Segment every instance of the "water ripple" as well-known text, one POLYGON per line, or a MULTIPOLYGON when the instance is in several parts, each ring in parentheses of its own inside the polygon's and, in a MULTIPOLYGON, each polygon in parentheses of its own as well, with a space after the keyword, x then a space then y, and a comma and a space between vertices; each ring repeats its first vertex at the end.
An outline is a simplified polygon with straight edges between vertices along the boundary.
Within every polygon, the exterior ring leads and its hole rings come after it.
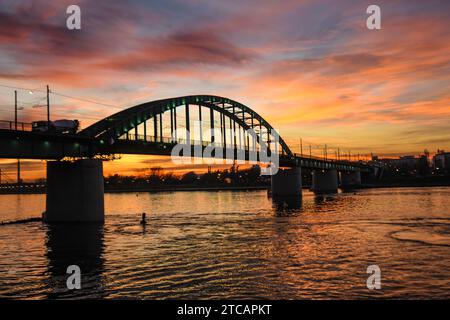
MULTIPOLYGON (((273 205, 264 192, 192 192, 152 194, 106 194, 107 217, 104 227, 80 227, 63 228, 48 226, 38 222, 0 227, 0 297, 40 299, 45 298, 84 298, 193 299, 198 298, 221 299, 378 298, 450 298, 450 251, 450 188, 364 190, 322 198, 305 191, 301 208, 288 210, 273 205), (82 290, 69 291, 66 287, 66 269, 69 264, 79 264, 82 270, 82 290), (382 271, 382 291, 369 291, 366 286, 366 267, 372 264, 378 264, 382 271), (147 212, 148 223, 144 229, 139 223, 141 211, 147 212)), ((18 201, 5 201, 5 219, 22 219, 38 216, 43 201, 40 197, 23 195, 18 201)))

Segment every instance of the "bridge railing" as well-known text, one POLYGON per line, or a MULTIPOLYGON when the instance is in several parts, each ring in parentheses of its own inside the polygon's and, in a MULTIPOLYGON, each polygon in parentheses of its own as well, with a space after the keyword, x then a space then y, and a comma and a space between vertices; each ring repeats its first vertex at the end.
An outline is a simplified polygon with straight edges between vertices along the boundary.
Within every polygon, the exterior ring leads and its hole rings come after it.
MULTIPOLYGON (((120 140, 137 141, 157 143, 174 144, 188 144, 188 140, 181 138, 176 139, 168 137, 160 137, 148 136, 138 134, 130 133, 128 136, 124 135, 119 138, 120 140)), ((227 144, 225 145, 219 142, 202 141, 193 139, 190 139, 190 145, 200 145, 204 147, 210 146, 214 147, 223 148, 233 148, 233 144, 227 144)), ((237 149, 240 150, 250 151, 254 151, 253 146, 245 146, 245 148, 238 144, 237 149)), ((281 153, 281 148, 278 148, 278 153, 282 154, 281 153)))
MULTIPOLYGON (((187 144, 188 140, 181 138, 176 139, 168 137, 157 137, 146 135, 148 136, 132 133, 128 133, 130 134, 122 136, 118 139, 128 141, 137 141, 154 143, 173 144, 187 144)), ((320 157, 310 155, 306 154, 293 153, 294 158, 306 159, 310 159, 314 161, 330 163, 343 164, 365 164, 361 161, 356 162, 352 162, 344 159, 339 159, 320 157)), ((189 144, 196 146, 200 145, 204 147, 209 146, 221 148, 233 148, 233 144, 226 144, 226 146, 219 142, 202 141, 193 139, 191 139, 189 144)), ((247 146, 243 147, 238 145, 237 150, 254 151, 253 146, 247 146)), ((278 148, 278 151, 281 157, 281 148, 278 148)))
POLYGON ((302 154, 294 153, 294 157, 299 158, 304 158, 316 160, 332 162, 341 162, 342 160, 335 159, 333 158, 329 158, 314 156, 307 154, 302 154))
POLYGON ((44 182, 23 182, 21 183, 1 183, 0 186, 0 190, 3 189, 11 189, 24 188, 22 189, 31 188, 42 188, 46 186, 46 183, 44 182))
POLYGON ((350 161, 347 159, 341 159, 329 158, 313 156, 308 154, 302 154, 294 153, 294 157, 298 158, 302 158, 315 160, 322 161, 338 163, 342 163, 355 164, 353 163, 365 164, 366 162, 361 160, 355 161, 350 161))
POLYGON ((32 124, 30 123, 21 122, 17 122, 17 125, 14 121, 0 120, 0 129, 10 130, 23 131, 31 131, 32 129, 32 124))

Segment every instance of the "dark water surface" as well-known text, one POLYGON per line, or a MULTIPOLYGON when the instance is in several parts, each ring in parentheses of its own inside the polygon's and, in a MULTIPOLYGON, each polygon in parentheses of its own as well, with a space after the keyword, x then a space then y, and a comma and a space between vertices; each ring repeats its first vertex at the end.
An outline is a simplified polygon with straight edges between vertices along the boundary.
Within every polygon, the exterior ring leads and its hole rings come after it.
MULTIPOLYGON (((324 298, 450 298, 450 188, 401 188, 365 190, 319 198, 305 191, 301 209, 289 210, 274 206, 264 191, 240 192, 195 192, 106 194, 106 221, 104 226, 93 225, 49 226, 39 222, 0 226, 0 297, 25 298, 64 298, 68 297, 157 299, 162 298, 260 298, 283 299, 324 298), (80 265, 82 275, 82 290, 68 291, 66 287, 66 267, 72 264, 80 265), (374 264, 381 268, 382 290, 371 291, 366 288, 367 267, 374 264), (147 212, 148 224, 145 229, 139 224, 140 212, 147 212)), ((0 195, 0 220, 12 220, 40 216, 45 204, 45 195, 0 195)))

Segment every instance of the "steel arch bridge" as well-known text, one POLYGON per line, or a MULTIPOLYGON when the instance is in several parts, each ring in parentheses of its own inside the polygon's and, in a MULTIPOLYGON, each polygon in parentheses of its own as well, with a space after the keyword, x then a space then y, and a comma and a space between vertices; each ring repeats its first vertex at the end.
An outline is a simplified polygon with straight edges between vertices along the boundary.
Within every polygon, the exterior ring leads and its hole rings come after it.
POLYGON ((200 145, 203 149, 209 146, 226 151, 232 150, 230 158, 228 153, 223 159, 237 159, 238 152, 243 151, 246 160, 254 161, 249 155, 257 154, 257 162, 268 162, 266 158, 261 160, 260 155, 278 153, 280 166, 327 170, 332 169, 350 171, 369 171, 371 167, 363 163, 313 157, 300 154, 294 154, 284 140, 264 118, 249 107, 230 99, 212 95, 191 95, 181 97, 158 100, 145 103, 129 108, 107 117, 95 123, 76 134, 62 134, 31 132, 31 125, 22 123, 15 127, 14 122, 5 121, 5 127, 0 120, 0 158, 41 159, 64 159, 91 158, 95 156, 108 156, 116 154, 171 155, 171 149, 177 145, 187 145, 193 150, 200 145), (196 141, 194 132, 197 130, 190 117, 198 110, 198 119, 203 129, 204 124, 209 124, 210 140, 204 140, 200 129, 200 137, 196 141), (203 120, 204 109, 209 110, 209 115, 203 120), (180 134, 178 129, 184 129, 180 134))
POLYGON ((250 142, 256 148, 257 144, 272 151, 276 147, 270 144, 275 141, 279 142, 281 154, 290 158, 293 154, 288 146, 271 125, 260 115, 250 108, 238 102, 224 97, 208 95, 193 95, 153 101, 141 104, 116 113, 88 127, 80 132, 81 136, 109 141, 121 138, 139 140, 148 140, 154 142, 185 143, 189 144, 204 143, 200 132, 200 142, 192 139, 193 130, 191 120, 192 114, 198 110, 198 121, 203 124, 201 107, 209 109, 209 129, 215 134, 210 136, 210 143, 216 146, 246 149, 250 149, 250 142), (170 139, 163 139, 163 115, 166 113, 170 114, 170 139), (177 123, 177 107, 185 106, 184 124, 177 123), (186 130, 185 138, 179 138, 179 126, 186 130), (153 122, 153 128, 148 128, 148 121, 153 122), (138 128, 141 124, 143 135, 139 134, 138 128), (146 135, 153 130, 153 138, 146 135), (247 134, 254 131, 254 135, 247 134))

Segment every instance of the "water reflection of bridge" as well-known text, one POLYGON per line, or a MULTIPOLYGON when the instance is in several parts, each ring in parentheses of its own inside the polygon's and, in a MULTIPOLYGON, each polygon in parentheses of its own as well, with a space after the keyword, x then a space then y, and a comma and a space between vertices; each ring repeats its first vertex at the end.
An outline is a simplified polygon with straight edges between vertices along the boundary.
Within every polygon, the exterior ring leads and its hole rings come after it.
POLYGON ((21 182, 23 183, 8 183, 0 184, 0 194, 30 194, 45 193, 46 189, 46 184, 42 182, 36 183, 25 183, 21 182))
POLYGON ((105 281, 103 276, 104 268, 104 232, 103 225, 98 223, 78 224, 50 224, 46 226, 46 245, 47 251, 49 283, 47 285, 50 289, 48 296, 49 299, 73 298, 78 295, 93 298, 102 298, 104 294, 105 281), (82 290, 68 290, 66 282, 68 277, 67 268, 72 265, 77 265, 82 271, 82 290))

